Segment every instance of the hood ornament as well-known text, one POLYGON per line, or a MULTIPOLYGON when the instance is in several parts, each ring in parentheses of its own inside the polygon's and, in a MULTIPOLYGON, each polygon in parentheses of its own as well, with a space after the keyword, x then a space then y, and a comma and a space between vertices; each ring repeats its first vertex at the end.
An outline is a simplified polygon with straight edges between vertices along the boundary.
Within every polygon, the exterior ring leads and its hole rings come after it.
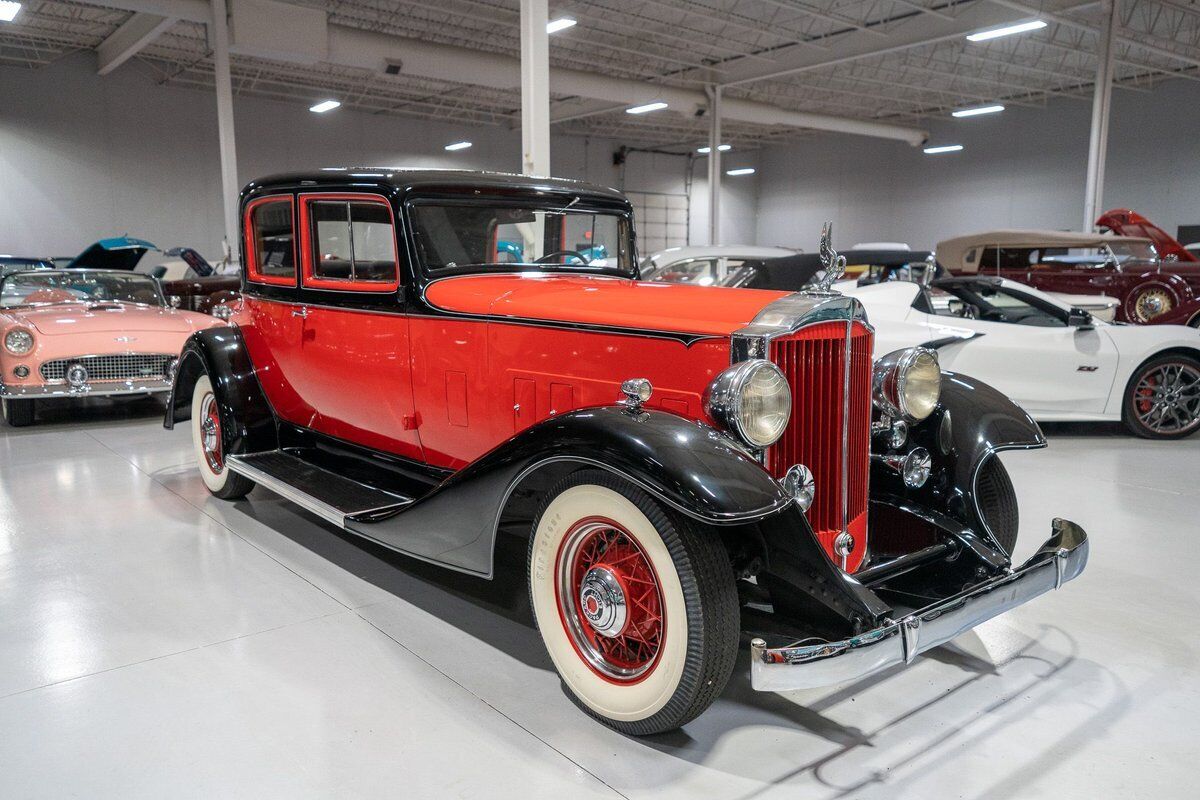
POLYGON ((832 245, 832 221, 827 221, 823 226, 820 243, 819 255, 823 271, 810 283, 806 293, 816 295, 828 295, 839 294, 832 289, 832 284, 841 279, 845 272, 846 266, 846 258, 838 254, 832 245))

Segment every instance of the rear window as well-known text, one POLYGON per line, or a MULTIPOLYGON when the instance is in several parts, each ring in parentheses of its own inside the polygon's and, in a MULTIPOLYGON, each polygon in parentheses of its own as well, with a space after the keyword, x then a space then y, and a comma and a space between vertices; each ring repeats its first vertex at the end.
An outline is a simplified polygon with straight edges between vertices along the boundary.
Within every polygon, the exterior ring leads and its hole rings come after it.
POLYGON ((250 252, 249 277, 267 282, 282 283, 295 283, 295 236, 292 209, 292 200, 289 196, 255 201, 247 211, 248 247, 250 252))

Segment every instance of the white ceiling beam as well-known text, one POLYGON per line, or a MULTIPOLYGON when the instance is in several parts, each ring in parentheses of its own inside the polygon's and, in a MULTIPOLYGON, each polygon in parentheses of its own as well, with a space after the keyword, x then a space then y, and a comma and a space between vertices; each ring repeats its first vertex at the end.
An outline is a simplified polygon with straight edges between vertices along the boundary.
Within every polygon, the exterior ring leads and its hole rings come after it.
POLYGON ((97 71, 99 75, 107 75, 136 54, 174 24, 176 19, 169 16, 162 16, 145 12, 136 12, 97 47, 98 67, 97 71))

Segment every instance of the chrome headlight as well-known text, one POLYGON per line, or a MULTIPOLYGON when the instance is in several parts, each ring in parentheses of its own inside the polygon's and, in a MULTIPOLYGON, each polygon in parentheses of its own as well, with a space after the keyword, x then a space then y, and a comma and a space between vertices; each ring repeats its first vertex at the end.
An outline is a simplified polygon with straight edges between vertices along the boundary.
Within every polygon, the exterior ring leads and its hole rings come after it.
POLYGON ((936 352, 927 348, 915 347, 890 353, 877 360, 874 366, 872 386, 874 403, 885 414, 906 419, 910 422, 919 422, 930 415, 936 407, 940 397, 940 366, 936 352))
POLYGON ((734 433, 746 443, 757 448, 767 447, 775 443, 786 429, 790 416, 792 403, 790 390, 786 378, 776 365, 766 360, 754 359, 733 365, 718 375, 709 386, 705 396, 705 409, 716 422, 734 433))
POLYGON ((33 349, 34 343, 34 337, 30 331, 20 328, 14 328, 5 335, 4 342, 5 348, 11 353, 15 355, 24 355, 29 353, 33 349))

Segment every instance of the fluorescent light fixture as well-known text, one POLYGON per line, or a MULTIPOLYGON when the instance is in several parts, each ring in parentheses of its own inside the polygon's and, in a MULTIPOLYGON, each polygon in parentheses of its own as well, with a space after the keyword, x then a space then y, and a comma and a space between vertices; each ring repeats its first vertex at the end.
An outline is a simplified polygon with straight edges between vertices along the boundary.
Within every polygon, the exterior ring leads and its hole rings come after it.
POLYGON ((461 141, 449 144, 443 148, 447 151, 455 151, 464 150, 472 147, 472 142, 468 141, 461 141))
POLYGON ((1013 25, 977 32, 966 36, 967 40, 973 42, 985 41, 1006 36, 1046 28, 1047 22, 1038 19, 1013 25))
MULTIPOLYGON (((700 154, 709 154, 712 149, 708 146, 697 148, 696 152, 700 154)), ((718 151, 723 152, 728 152, 733 148, 728 144, 720 144, 718 147, 718 151)))
POLYGON ((755 168, 749 167, 744 168, 739 168, 726 171, 726 175, 731 176, 741 176, 754 174, 756 172, 755 168))
POLYGON ((8 22, 13 21, 23 5, 19 2, 14 2, 10 0, 2 0, 0 3, 0 21, 8 22))
POLYGON ((924 148, 923 152, 926 154, 938 154, 962 151, 965 148, 960 144, 956 144, 950 145, 928 147, 924 148))
POLYGON ((316 113, 324 113, 337 108, 341 105, 341 101, 331 100, 324 100, 310 107, 309 111, 316 113))
POLYGON ((667 102, 655 101, 647 104, 631 107, 626 109, 626 113, 633 114, 641 114, 663 109, 668 107, 667 102))
POLYGON ((562 17, 548 22, 546 28, 547 34, 553 34, 577 25, 577 20, 567 17, 562 17))
POLYGON ((996 113, 1005 110, 1005 106, 1000 104, 996 104, 953 111, 952 116, 957 118, 961 118, 996 113))

